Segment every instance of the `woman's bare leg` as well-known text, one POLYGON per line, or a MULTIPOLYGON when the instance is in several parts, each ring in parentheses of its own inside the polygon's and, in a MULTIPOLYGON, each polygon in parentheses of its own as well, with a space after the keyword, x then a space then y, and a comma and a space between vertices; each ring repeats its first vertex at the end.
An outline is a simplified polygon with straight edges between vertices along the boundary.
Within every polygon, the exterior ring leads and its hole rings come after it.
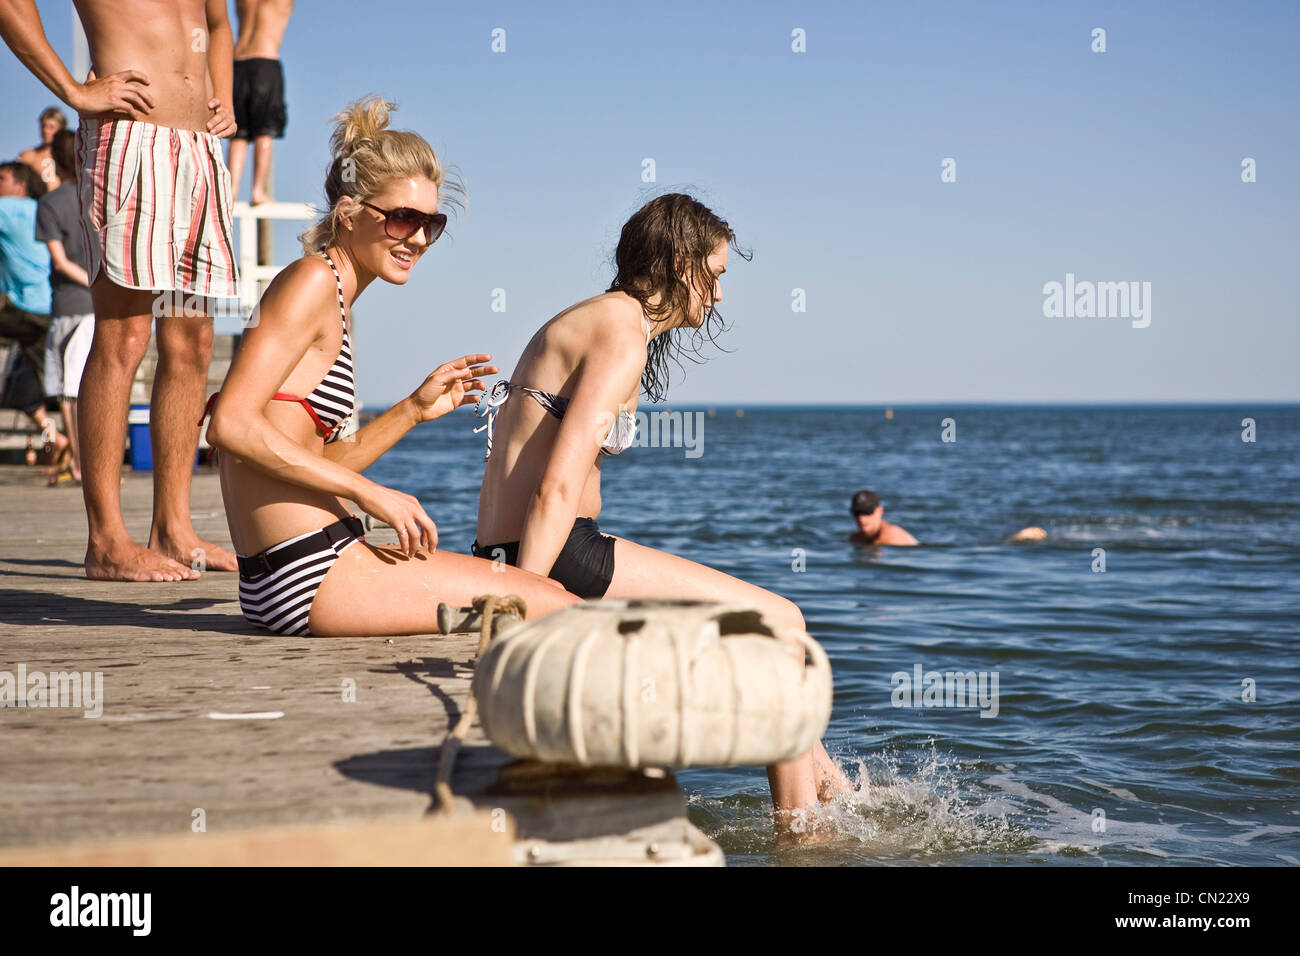
POLYGON ((79 442, 77 432, 76 399, 61 399, 61 408, 70 443, 71 457, 70 466, 74 480, 80 481, 82 477, 80 467, 79 442))
POLYGON ((359 542, 346 548, 324 578, 310 609, 308 624, 313 636, 377 636, 438 633, 437 609, 440 602, 467 607, 475 596, 486 594, 516 594, 524 599, 530 620, 579 601, 552 580, 502 564, 445 551, 421 552, 409 558, 397 550, 359 542))
MULTIPOLYGON (((759 608, 776 626, 806 630, 804 619, 797 606, 783 597, 707 566, 615 536, 614 574, 605 598, 624 600, 653 598, 688 599, 745 604, 759 608)), ((813 750, 794 759, 769 766, 767 770, 775 810, 780 814, 830 800, 830 790, 851 791, 850 786, 819 741, 813 750)))

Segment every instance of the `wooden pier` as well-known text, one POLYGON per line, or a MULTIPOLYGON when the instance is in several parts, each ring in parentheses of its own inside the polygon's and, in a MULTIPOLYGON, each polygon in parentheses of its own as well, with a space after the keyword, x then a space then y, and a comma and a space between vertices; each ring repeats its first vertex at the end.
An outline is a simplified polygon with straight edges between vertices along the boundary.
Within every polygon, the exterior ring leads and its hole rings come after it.
MULTIPOLYGON (((246 624, 237 605, 235 574, 208 572, 194 582, 131 584, 88 581, 81 572, 87 531, 79 487, 46 488, 42 469, 0 465, 4 521, 0 529, 0 671, 102 673, 102 714, 86 717, 83 707, 0 707, 0 863, 253 863, 484 864, 594 862, 696 865, 722 863, 721 851, 686 821, 684 797, 670 773, 552 769, 518 762, 491 746, 476 724, 461 749, 452 781, 457 813, 442 814, 432 795, 440 745, 465 703, 478 635, 313 639, 275 636, 246 624)), ((199 534, 230 547, 216 474, 206 468, 193 480, 192 511, 199 534)), ((125 470, 123 505, 128 527, 138 541, 147 538, 152 477, 125 470)))

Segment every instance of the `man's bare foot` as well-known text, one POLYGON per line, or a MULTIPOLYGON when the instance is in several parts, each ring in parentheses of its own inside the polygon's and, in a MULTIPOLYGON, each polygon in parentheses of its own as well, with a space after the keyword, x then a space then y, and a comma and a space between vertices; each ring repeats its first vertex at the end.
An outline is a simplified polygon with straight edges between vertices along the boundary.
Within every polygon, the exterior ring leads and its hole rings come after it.
POLYGON ((192 532, 185 538, 176 538, 151 535, 149 549, 176 561, 197 572, 208 571, 238 571, 238 563, 234 554, 217 545, 200 538, 192 532))
POLYGON ((254 206, 271 201, 271 197, 265 194, 254 191, 252 194, 250 201, 250 206, 254 206))
POLYGON ((104 548, 88 547, 85 559, 85 572, 88 579, 99 580, 154 582, 176 581, 197 579, 200 575, 189 567, 139 545, 131 540, 104 548))

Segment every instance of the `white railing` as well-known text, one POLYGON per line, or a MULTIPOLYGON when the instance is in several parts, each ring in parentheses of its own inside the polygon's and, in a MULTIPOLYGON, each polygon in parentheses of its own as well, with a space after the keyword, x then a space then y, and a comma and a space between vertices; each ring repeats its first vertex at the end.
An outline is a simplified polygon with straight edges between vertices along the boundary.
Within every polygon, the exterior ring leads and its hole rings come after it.
POLYGON ((239 233, 239 285, 240 311, 245 318, 251 314, 265 286, 284 266, 258 263, 258 222, 263 219, 280 220, 315 220, 321 212, 310 203, 268 201, 255 206, 243 201, 233 203, 233 214, 238 223, 239 233))

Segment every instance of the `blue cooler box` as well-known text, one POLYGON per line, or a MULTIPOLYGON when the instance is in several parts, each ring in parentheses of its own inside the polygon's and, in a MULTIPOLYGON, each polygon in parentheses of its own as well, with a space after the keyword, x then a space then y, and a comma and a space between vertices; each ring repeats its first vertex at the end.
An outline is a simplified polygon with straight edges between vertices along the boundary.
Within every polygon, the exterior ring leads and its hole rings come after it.
MULTIPOLYGON (((149 425, 150 419, 150 405, 131 405, 128 416, 128 430, 131 466, 134 471, 151 471, 153 467, 149 425)), ((195 466, 196 470, 200 458, 196 450, 195 466)))

